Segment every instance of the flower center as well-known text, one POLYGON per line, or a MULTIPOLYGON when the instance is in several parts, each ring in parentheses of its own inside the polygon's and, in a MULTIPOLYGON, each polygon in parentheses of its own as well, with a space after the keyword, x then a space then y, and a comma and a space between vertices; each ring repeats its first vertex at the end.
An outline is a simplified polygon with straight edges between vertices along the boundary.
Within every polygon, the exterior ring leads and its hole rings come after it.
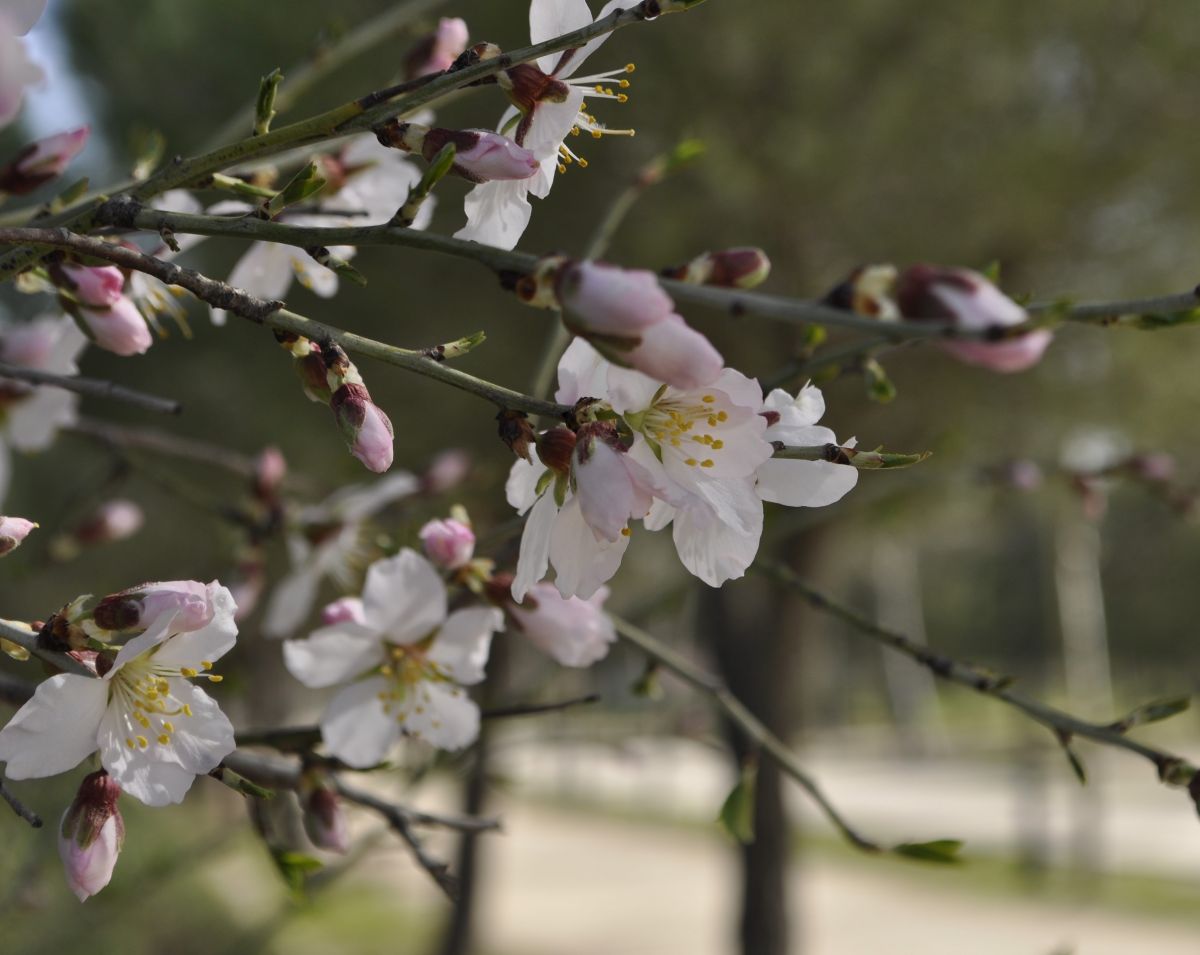
POLYGON ((145 750, 155 744, 164 746, 171 745, 176 728, 171 718, 190 718, 193 714, 191 707, 176 696, 172 680, 202 678, 214 683, 221 682, 222 676, 205 672, 212 669, 211 661, 201 661, 200 670, 189 667, 167 666, 154 663, 153 656, 148 654, 131 660, 112 679, 109 692, 110 700, 118 703, 127 735, 124 740, 128 748, 145 750))
MULTIPOLYGON (((621 103, 628 102, 628 94, 614 90, 612 85, 604 85, 613 78, 634 72, 636 66, 630 62, 623 68, 583 77, 574 77, 564 82, 569 86, 583 92, 587 98, 611 99, 621 103)), ((587 110, 585 100, 570 131, 570 135, 577 136, 585 129, 595 140, 607 135, 634 136, 635 129, 613 129, 606 126, 587 110)), ((558 170, 560 174, 566 172, 566 167, 573 163, 584 169, 589 163, 564 143, 559 145, 559 157, 558 170)), ((631 85, 629 80, 620 77, 615 84, 619 89, 626 89, 631 85)))
POLYGON ((688 467, 712 468, 716 463, 711 455, 723 451, 724 443, 718 436, 720 427, 728 418, 728 412, 715 408, 716 394, 704 394, 698 399, 691 395, 666 397, 655 402, 645 414, 643 421, 643 433, 664 449, 672 448, 688 467))
MULTIPOLYGON (((437 663, 429 660, 426 652, 428 641, 421 641, 415 644, 387 646, 387 661, 380 668, 380 673, 389 679, 391 685, 377 694, 382 703, 385 714, 392 716, 400 723, 404 723, 410 714, 422 715, 433 702, 428 686, 437 683, 453 683, 452 677, 437 663)), ((455 685, 452 692, 462 692, 455 685)))

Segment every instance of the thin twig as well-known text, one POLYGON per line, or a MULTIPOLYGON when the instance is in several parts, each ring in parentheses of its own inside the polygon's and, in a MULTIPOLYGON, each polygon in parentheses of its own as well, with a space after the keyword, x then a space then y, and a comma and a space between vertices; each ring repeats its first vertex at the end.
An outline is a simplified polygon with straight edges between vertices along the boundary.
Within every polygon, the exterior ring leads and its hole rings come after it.
POLYGON ((5 673, 0 673, 0 701, 12 706, 21 706, 34 696, 36 689, 36 684, 9 675, 5 673))
POLYGON ((35 829, 43 827, 43 821, 36 813, 27 807, 0 781, 0 795, 9 805, 15 814, 35 829))
POLYGON ((133 427, 84 418, 69 426, 65 430, 116 448, 145 450, 203 464, 222 468, 240 477, 249 478, 255 474, 256 464, 252 457, 212 443, 183 437, 155 429, 133 427))
POLYGON ((1111 724, 1093 723, 1011 691, 1011 679, 933 652, 923 645, 898 632, 881 626, 858 612, 835 601, 806 583, 785 566, 765 560, 755 560, 752 568, 784 585, 814 607, 846 623, 855 631, 907 656, 937 676, 1008 704, 1051 730, 1061 742, 1075 736, 1082 737, 1103 745, 1126 750, 1147 759, 1155 766, 1160 779, 1170 785, 1187 786, 1197 779, 1197 767, 1175 754, 1130 739, 1111 724))
POLYGON ((694 688, 710 697, 713 701, 747 738, 754 742, 777 763, 781 770, 801 786, 840 834, 857 849, 872 853, 885 851, 881 845, 868 839, 856 831, 829 800, 817 783, 801 766, 790 749, 733 695, 718 678, 701 669, 645 631, 620 617, 611 616, 618 634, 694 688))
POLYGON ((587 705, 601 701, 601 694, 593 693, 579 697, 558 701, 545 703, 517 704, 505 707, 498 707, 482 711, 481 718, 486 719, 497 719, 519 717, 556 712, 582 705, 587 705))
POLYGON ((37 385, 55 387, 86 396, 103 397, 121 401, 150 411, 173 415, 178 414, 183 410, 180 402, 134 390, 110 381, 78 376, 59 375, 0 362, 0 377, 28 382, 37 385))
POLYGON ((460 832, 469 832, 500 831, 501 822, 495 818, 433 813, 415 809, 381 799, 366 791, 350 786, 338 778, 336 785, 338 793, 350 802, 361 805, 381 813, 385 811, 400 816, 410 825, 451 829, 460 832))

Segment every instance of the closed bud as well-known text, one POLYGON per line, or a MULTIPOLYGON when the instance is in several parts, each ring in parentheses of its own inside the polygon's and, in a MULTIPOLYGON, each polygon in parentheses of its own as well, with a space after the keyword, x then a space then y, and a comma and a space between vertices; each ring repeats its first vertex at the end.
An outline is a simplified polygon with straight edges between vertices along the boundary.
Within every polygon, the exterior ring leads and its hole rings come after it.
POLYGON ((529 114, 541 102, 565 102, 570 93, 570 87, 565 83, 543 72, 534 64, 526 63, 512 67, 496 75, 497 82, 506 93, 513 104, 523 113, 529 114))
POLYGON ((429 162, 448 144, 455 145, 455 157, 451 169, 458 175, 476 183, 498 180, 525 180, 537 173, 540 164, 534 154, 501 134, 484 130, 453 130, 433 128, 425 135, 421 151, 424 158, 429 162))
POLYGON ((751 247, 744 247, 704 253, 684 265, 663 270, 662 276, 693 284, 746 289, 753 288, 764 282, 770 272, 770 262, 764 250, 751 247))
POLYGON ((422 489, 425 493, 434 494, 444 493, 459 485, 467 476, 471 468, 471 457, 464 449, 448 449, 437 454, 421 478, 422 489))
POLYGON ((76 556, 81 548, 109 543, 129 538, 140 530, 144 522, 144 512, 137 503, 126 499, 114 499, 103 503, 68 533, 57 538, 51 543, 51 553, 56 559, 65 560, 76 556))
POLYGON ((135 305, 128 297, 121 295, 110 307, 102 308, 78 307, 78 314, 84 326, 85 332, 97 346, 121 356, 130 356, 146 352, 154 342, 145 320, 135 305))
POLYGON ((570 471, 572 458, 577 441, 576 433, 564 426, 556 426, 538 436, 536 448, 538 457, 547 468, 560 475, 567 475, 570 471))
POLYGON ((530 462, 529 445, 534 439, 534 433, 525 413, 508 409, 502 409, 497 415, 499 438, 520 458, 530 462))
POLYGON ((674 303, 659 285, 656 276, 647 270, 626 270, 604 263, 588 261, 571 261, 562 266, 556 277, 556 292, 562 307, 568 311, 570 326, 580 334, 635 338, 647 328, 664 320, 674 312, 674 303))
POLYGON ((0 556, 5 556, 18 548, 32 530, 38 527, 38 524, 21 517, 15 517, 1 516, 0 521, 0 556))
POLYGON ((724 366, 724 359, 705 336, 691 328, 679 315, 671 314, 667 318, 645 330, 641 336, 641 343, 624 357, 625 363, 657 380, 682 389, 703 387, 715 381, 724 366))
POLYGON ((85 776, 72 803, 62 818, 59 831, 58 848, 68 885, 81 902, 97 893, 109 883, 124 840, 124 823, 117 805, 122 790, 103 769, 85 776))
POLYGON ((328 383, 325 362, 318 348, 306 354, 295 358, 294 367, 301 381, 305 395, 312 401, 324 404, 328 404, 333 396, 328 383))
POLYGON ((426 555, 435 565, 447 570, 455 570, 467 564, 473 557, 476 539, 471 527, 461 521, 452 518, 431 520, 422 527, 418 535, 426 555))
POLYGON ((125 281, 124 274, 116 266, 91 267, 65 262, 51 267, 51 275, 56 285, 66 290, 83 305, 95 308, 108 308, 115 304, 121 296, 125 281))
POLYGON ((279 447, 269 446, 262 450, 255 460, 253 483, 255 497, 270 500, 276 496, 287 474, 287 462, 279 447))
POLYGON ((468 27, 462 18, 442 18, 434 32, 423 37, 405 56, 403 69, 405 78, 410 80, 422 76, 447 70, 464 51, 469 41, 468 27))
POLYGON ((894 320, 900 318, 900 312, 892 296, 898 272, 894 265, 887 264, 861 266, 824 296, 823 302, 835 308, 885 320, 894 320))
POLYGON ((374 473, 383 473, 389 469, 393 461, 394 432, 390 420, 384 412, 371 401, 369 393, 364 385, 348 383, 337 388, 332 397, 330 406, 352 454, 374 473))
POLYGON ((200 629, 212 620, 214 611, 208 586, 198 581, 183 580, 145 584, 103 598, 92 612, 94 624, 106 630, 117 631, 143 630, 164 613, 176 614, 173 629, 177 632, 188 632, 200 629))
POLYGON ((1005 334, 1004 329, 1024 324, 1029 316, 1024 309, 1006 296, 983 275, 967 269, 922 265, 911 266, 897 278, 896 299, 901 313, 905 318, 949 321, 956 328, 966 331, 988 333, 990 340, 953 340, 940 343, 942 347, 963 362, 1001 372, 1014 372, 1024 370, 1037 363, 1050 343, 1052 335, 1048 329, 1036 329, 1016 334, 1005 334))
POLYGON ((25 147, 11 162, 0 168, 0 192, 16 195, 25 194, 58 177, 64 172, 72 159, 80 153, 86 144, 91 130, 87 125, 39 140, 25 147))
POLYGON ((304 829, 311 842, 318 848, 342 854, 348 851, 350 843, 348 825, 340 798, 324 774, 307 773, 302 780, 299 794, 302 803, 304 829))

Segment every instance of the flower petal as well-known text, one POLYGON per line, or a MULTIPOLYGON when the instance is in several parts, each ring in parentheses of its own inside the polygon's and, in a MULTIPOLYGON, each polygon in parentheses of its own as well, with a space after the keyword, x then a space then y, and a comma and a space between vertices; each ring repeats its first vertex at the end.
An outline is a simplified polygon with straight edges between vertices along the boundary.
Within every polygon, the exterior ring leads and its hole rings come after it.
POLYGON ((349 681, 383 662, 384 654, 380 640, 371 630, 361 625, 346 622, 319 629, 307 639, 285 641, 283 645, 284 663, 289 672, 302 683, 313 688, 328 687, 349 681))
POLYGON ((315 562, 300 566, 280 581, 272 592, 262 626, 264 634, 269 637, 278 638, 293 633, 304 621, 315 603, 321 578, 321 569, 315 562))
POLYGON ((551 533, 549 557, 556 571, 555 583, 563 597, 577 596, 589 598, 615 574, 630 540, 629 536, 619 535, 615 541, 598 540, 583 518, 578 499, 571 496, 559 513, 551 533))
MULTIPOLYGON (((589 25, 594 21, 586 0, 532 0, 529 10, 529 20, 531 43, 538 44, 589 25)), ((552 73, 562 54, 554 53, 540 57, 537 62, 539 68, 545 73, 552 73)))
POLYGON ((742 577, 756 555, 762 530, 762 504, 751 490, 752 500, 743 495, 737 502, 740 526, 732 526, 718 519, 709 511, 701 507, 684 508, 674 516, 673 537, 680 560, 689 571, 711 586, 718 587, 728 580, 742 577))
POLYGON ((467 219, 466 225, 454 233, 454 237, 504 249, 513 249, 528 226, 532 213, 532 207, 528 199, 529 180, 493 180, 475 186, 464 199, 464 209, 467 219))
POLYGON ((333 698, 321 719, 320 724, 323 741, 330 754, 353 768, 366 768, 377 764, 383 759, 398 737, 400 727, 396 717, 386 713, 380 695, 388 690, 388 681, 382 677, 376 677, 347 686, 333 698))
POLYGON ((492 635, 504 628, 503 612, 493 607, 472 607, 452 613, 440 630, 428 654, 429 660, 440 665, 454 682, 466 685, 478 683, 484 678, 484 669, 488 656, 492 635))
POLYGON ((521 601, 531 585, 543 579, 548 569, 552 535, 559 510, 551 491, 547 491, 539 498, 526 519, 521 541, 517 567, 511 590, 514 600, 521 601))
POLYGON ((857 484, 858 469, 852 466, 816 461, 774 459, 764 463, 757 472, 757 491, 762 500, 793 507, 822 507, 838 501, 857 484))
POLYGON ((377 633, 387 632, 393 642, 408 643, 425 637, 446 619, 447 607, 446 589, 441 577, 429 561, 411 548, 404 548, 396 556, 375 562, 368 570, 362 597, 366 624, 377 633))
POLYGON ((107 706, 108 684, 98 679, 69 674, 58 674, 40 683, 33 697, 21 707, 0 733, 0 761, 7 762, 6 775, 13 779, 37 778, 58 774, 71 769, 97 748, 97 731, 107 706))
POLYGON ((409 694, 403 714, 403 726, 405 731, 414 738, 422 740, 440 749, 451 751, 461 749, 473 742, 479 736, 480 710, 464 689, 453 684, 422 682, 409 694))
POLYGON ((154 657, 155 662, 161 664, 196 667, 201 661, 214 661, 225 655, 235 645, 238 631, 234 616, 237 608, 230 590, 214 581, 208 585, 209 604, 213 612, 211 621, 200 629, 171 637, 159 648, 154 657))

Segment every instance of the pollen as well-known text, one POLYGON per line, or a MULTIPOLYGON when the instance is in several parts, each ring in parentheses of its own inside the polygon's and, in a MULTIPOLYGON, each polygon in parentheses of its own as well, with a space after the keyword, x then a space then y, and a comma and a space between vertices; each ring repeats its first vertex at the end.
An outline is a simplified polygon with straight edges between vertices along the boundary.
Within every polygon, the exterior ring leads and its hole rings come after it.
POLYGON ((164 733, 157 737, 157 742, 162 745, 166 745, 170 743, 171 738, 169 734, 164 733))
POLYGON ((138 747, 142 749, 146 749, 149 745, 146 737, 141 735, 137 735, 136 739, 138 747))
POLYGON ((711 459, 706 459, 701 462, 700 466, 704 468, 712 468, 714 465, 714 461, 711 459))
POLYGON ((631 537, 631 529, 627 526, 620 531, 622 536, 627 537, 631 537))
POLYGON ((198 672, 196 669, 188 667, 180 667, 180 675, 186 678, 193 678, 197 676, 198 672))
POLYGON ((697 465, 697 460, 693 458, 689 458, 685 460, 685 464, 689 466, 693 467, 697 465))
POLYGON ((212 683, 219 683, 223 681, 223 676, 214 674, 211 674, 207 676, 208 681, 212 683))
POLYGON ((711 441, 710 447, 714 450, 721 450, 724 446, 723 440, 718 439, 711 441))

